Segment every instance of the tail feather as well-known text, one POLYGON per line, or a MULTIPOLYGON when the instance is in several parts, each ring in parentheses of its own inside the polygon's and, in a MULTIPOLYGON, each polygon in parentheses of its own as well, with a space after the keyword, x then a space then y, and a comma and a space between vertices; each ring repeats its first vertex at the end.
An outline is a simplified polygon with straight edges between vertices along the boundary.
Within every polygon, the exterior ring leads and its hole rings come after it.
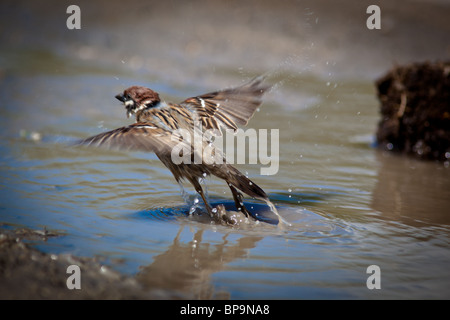
POLYGON ((248 178, 238 170, 230 165, 226 164, 228 173, 225 179, 227 183, 231 184, 238 189, 244 193, 254 198, 264 200, 268 200, 268 197, 264 190, 248 178))

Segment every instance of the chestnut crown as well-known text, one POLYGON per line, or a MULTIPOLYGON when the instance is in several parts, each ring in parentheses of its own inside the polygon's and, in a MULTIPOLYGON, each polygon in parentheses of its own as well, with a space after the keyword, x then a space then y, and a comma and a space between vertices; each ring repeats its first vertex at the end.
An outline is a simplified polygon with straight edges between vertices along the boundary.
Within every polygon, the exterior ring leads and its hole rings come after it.
POLYGON ((133 86, 123 91, 123 94, 119 94, 115 96, 118 100, 124 103, 127 113, 128 118, 139 111, 157 106, 161 101, 158 94, 152 90, 148 88, 140 86, 133 86))

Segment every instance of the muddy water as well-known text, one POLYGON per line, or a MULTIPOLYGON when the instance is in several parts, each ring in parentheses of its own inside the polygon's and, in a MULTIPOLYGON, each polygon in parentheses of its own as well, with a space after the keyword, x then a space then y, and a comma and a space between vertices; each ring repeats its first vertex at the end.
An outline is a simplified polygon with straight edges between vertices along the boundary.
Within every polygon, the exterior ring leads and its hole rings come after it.
MULTIPOLYGON (((373 79, 392 64, 385 52, 399 52, 399 59, 409 60, 402 50, 395 51, 396 33, 376 37, 387 37, 373 58, 360 56, 340 43, 348 40, 344 33, 328 43, 334 21, 340 26, 338 17, 332 17, 325 2, 318 7, 290 4, 295 11, 263 4, 260 16, 252 15, 252 6, 219 8, 233 12, 234 24, 213 15, 205 22, 216 7, 183 7, 183 20, 154 14, 154 10, 141 5, 120 17, 117 4, 111 7, 106 18, 99 7, 81 3, 84 29, 70 33, 58 25, 65 22, 56 9, 28 6, 2 5, 3 21, 8 21, 8 12, 29 17, 28 24, 2 34, 1 62, 0 175, 0 222, 7 228, 24 226, 60 230, 66 235, 36 246, 43 251, 100 257, 104 263, 123 273, 134 275, 145 287, 189 298, 275 299, 320 298, 450 298, 449 204, 450 174, 448 163, 422 162, 378 151, 372 145, 379 114, 373 79), (263 71, 277 84, 249 124, 250 129, 279 129, 279 171, 273 176, 260 176, 261 163, 236 165, 266 191, 280 214, 292 225, 280 227, 265 223, 242 223, 234 227, 215 224, 204 216, 191 215, 172 176, 153 154, 67 147, 70 141, 130 123, 114 95, 132 84, 148 85, 169 101, 179 101, 189 96, 237 84, 263 71), (378 265, 381 271, 381 290, 369 290, 366 284, 369 265, 378 265), (151 14, 154 19, 131 26, 119 19, 139 12, 151 14), (145 32, 137 30, 144 27, 153 31, 147 37, 158 41, 152 45, 140 42, 145 32), (264 36, 272 35, 273 45, 262 52, 264 36), (332 60, 327 53, 321 49, 336 50, 332 60), (386 59, 385 65, 377 60, 380 54, 386 59), (244 24, 260 28, 243 29, 244 24), (40 23, 43 14, 47 23, 40 23)), ((209 198, 214 205, 223 203, 231 210, 234 204, 228 187, 218 179, 207 179, 209 198)), ((271 212, 264 203, 246 199, 246 206, 262 214, 271 212)), ((391 19, 391 30, 407 30, 401 16, 391 19)), ((421 27, 442 30, 436 17, 433 23, 421 27)), ((449 7, 426 7, 433 15, 449 7)), ((360 8, 349 0, 348 15, 360 8)), ((186 188, 192 201, 195 197, 192 189, 186 188)), ((182 9, 173 4, 169 9, 182 9)))

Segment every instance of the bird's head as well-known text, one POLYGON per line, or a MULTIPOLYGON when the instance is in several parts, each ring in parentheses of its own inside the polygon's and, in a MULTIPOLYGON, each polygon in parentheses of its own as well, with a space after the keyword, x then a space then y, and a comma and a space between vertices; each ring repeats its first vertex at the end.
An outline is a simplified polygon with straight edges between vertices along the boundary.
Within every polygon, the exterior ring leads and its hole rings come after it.
POLYGON ((152 90, 148 88, 139 86, 133 86, 123 91, 123 94, 119 94, 115 96, 118 100, 124 103, 127 113, 127 118, 135 114, 144 109, 156 107, 161 101, 158 94, 152 90))

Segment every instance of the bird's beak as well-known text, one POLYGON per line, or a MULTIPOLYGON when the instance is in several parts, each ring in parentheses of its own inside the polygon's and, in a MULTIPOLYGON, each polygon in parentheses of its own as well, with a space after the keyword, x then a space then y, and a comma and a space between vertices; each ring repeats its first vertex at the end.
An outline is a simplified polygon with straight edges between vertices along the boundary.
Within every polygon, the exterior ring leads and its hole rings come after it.
POLYGON ((124 101, 126 100, 123 94, 119 94, 115 96, 115 98, 122 102, 126 102, 124 101))

